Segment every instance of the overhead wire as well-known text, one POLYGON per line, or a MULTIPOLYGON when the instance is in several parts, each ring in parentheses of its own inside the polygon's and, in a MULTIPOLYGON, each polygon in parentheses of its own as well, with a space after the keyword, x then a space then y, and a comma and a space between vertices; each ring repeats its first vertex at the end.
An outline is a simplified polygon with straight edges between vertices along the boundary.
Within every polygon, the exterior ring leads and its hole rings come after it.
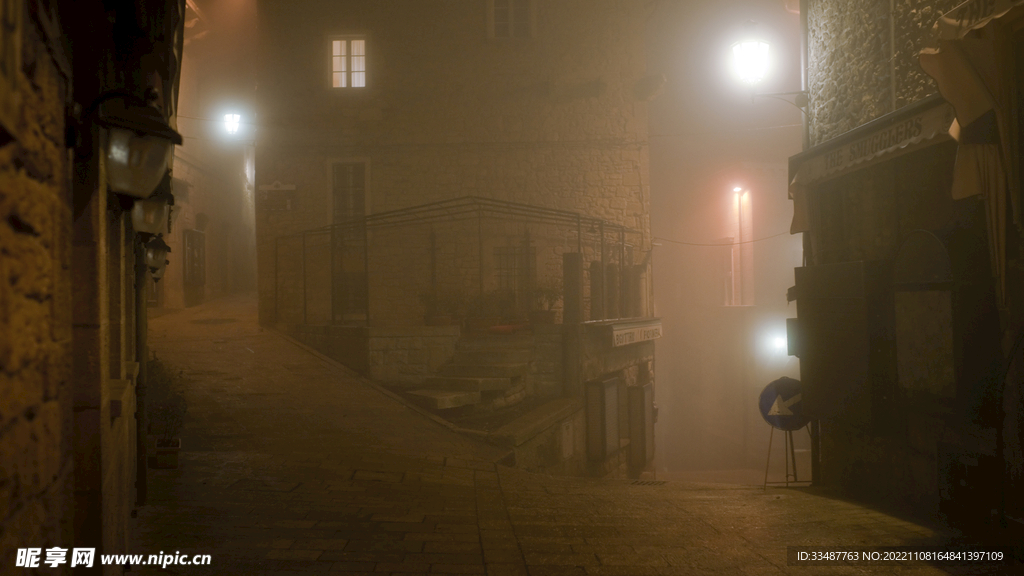
POLYGON ((687 246, 706 247, 725 247, 743 244, 748 244, 767 240, 786 235, 791 233, 787 231, 757 239, 739 242, 717 243, 698 243, 686 242, 655 236, 653 240, 657 241, 668 242, 674 244, 687 246))

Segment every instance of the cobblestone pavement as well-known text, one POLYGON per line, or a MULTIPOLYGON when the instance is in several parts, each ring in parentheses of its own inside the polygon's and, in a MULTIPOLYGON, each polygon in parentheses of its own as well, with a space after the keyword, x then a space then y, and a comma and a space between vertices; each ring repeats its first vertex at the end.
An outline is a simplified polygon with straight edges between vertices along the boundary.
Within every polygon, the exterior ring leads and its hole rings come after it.
POLYGON ((150 471, 150 502, 139 511, 132 553, 211 554, 211 566, 133 567, 133 574, 291 574, 297 573, 555 575, 737 574, 746 575, 1012 573, 1012 569, 941 569, 935 566, 788 566, 786 546, 837 545, 849 547, 945 543, 949 535, 857 505, 808 491, 675 482, 635 485, 629 481, 548 477, 497 465, 505 451, 457 434, 408 407, 343 368, 269 330, 256 326, 253 299, 233 297, 151 320, 151 349, 189 377, 185 394, 189 404, 180 469, 150 471))

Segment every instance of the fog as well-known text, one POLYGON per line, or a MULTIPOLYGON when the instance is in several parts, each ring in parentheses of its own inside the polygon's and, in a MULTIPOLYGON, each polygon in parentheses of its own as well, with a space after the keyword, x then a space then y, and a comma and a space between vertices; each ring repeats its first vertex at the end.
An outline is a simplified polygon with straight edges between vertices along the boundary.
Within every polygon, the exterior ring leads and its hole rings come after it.
POLYGON ((254 194, 255 164, 253 106, 256 84, 256 0, 188 0, 184 33, 184 54, 179 82, 179 93, 176 123, 185 143, 175 150, 174 175, 175 203, 172 229, 167 239, 171 252, 166 281, 153 286, 156 304, 170 308, 192 306, 223 295, 255 290, 254 194), (237 132, 231 135, 226 129, 224 118, 229 112, 244 118, 237 132))
MULTIPOLYGON (((756 483, 763 482, 770 429, 757 410, 757 398, 764 386, 781 375, 799 378, 799 361, 785 350, 785 317, 796 317, 795 303, 787 304, 786 291, 793 283, 793 268, 801 265, 801 236, 788 234, 793 203, 787 199, 787 159, 802 149, 801 113, 796 107, 773 98, 755 97, 728 73, 725 57, 731 44, 747 33, 743 21, 755 20, 757 35, 772 43, 774 70, 756 90, 762 94, 798 91, 801 87, 799 16, 787 11, 782 0, 662 3, 649 24, 648 71, 665 73, 665 91, 650 105, 652 225, 655 242, 655 297, 658 315, 663 318, 666 333, 657 344, 657 473, 659 477, 756 483), (736 258, 736 280, 729 279, 731 259, 736 258), (738 248, 721 245, 742 241, 738 248)), ((783 434, 775 433, 769 481, 784 481, 783 434)), ((809 479, 808 435, 803 429, 794 433, 801 480, 809 479)))
MULTIPOLYGON (((799 15, 787 11, 784 0, 728 0, 713 2, 659 2, 648 22, 648 73, 665 74, 665 87, 650 103, 650 181, 656 314, 664 320, 664 336, 656 345, 656 401, 658 409, 656 472, 659 477, 758 483, 763 480, 770 430, 758 413, 756 402, 762 387, 782 375, 799 378, 798 360, 788 355, 779 340, 785 338, 785 318, 795 316, 795 305, 786 302, 786 291, 793 283, 793 268, 801 264, 801 237, 788 234, 792 206, 787 197, 787 158, 801 150, 801 112, 792 105, 767 97, 755 97, 728 73, 726 58, 731 44, 750 32, 746 21, 756 21, 756 34, 772 44, 774 69, 756 91, 765 94, 800 90, 799 15), (735 188, 742 188, 739 215, 735 188)), ((186 138, 182 156, 202 157, 220 181, 229 181, 243 169, 247 185, 254 189, 252 147, 256 125, 256 0, 189 1, 193 19, 187 23, 178 124, 186 138), (240 113, 245 119, 236 138, 226 138, 221 118, 228 113, 240 113)), ((252 234, 244 212, 234 210, 231 195, 208 195, 226 221, 237 218, 239 233, 252 234)), ((784 480, 783 436, 775 436, 770 480, 784 480)), ((809 453, 799 452, 800 473, 809 480, 809 453)), ((810 446, 805 431, 793 433, 799 450, 810 446)), ((235 287, 250 287, 252 272, 246 267, 235 287)), ((217 295, 211 286, 206 296, 217 295)))

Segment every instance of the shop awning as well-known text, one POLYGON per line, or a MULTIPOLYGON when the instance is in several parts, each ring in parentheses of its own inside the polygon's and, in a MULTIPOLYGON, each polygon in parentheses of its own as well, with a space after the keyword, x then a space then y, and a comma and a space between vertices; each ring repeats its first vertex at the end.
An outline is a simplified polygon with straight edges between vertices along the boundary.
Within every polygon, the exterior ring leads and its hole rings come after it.
POLYGON ((986 206, 992 272, 998 277, 997 290, 1001 303, 1005 293, 1005 277, 1006 213, 1011 209, 1014 223, 1020 223, 1021 208, 1015 195, 1010 195, 1010 188, 1018 188, 1009 171, 1013 168, 1006 162, 1013 158, 1010 143, 1014 128, 1012 120, 1013 92, 1012 30, 1000 24, 1004 19, 1017 18, 1024 14, 1024 0, 968 0, 939 18, 935 25, 936 45, 922 50, 919 56, 921 66, 936 82, 939 92, 954 107, 956 118, 950 132, 959 143, 952 192, 954 199, 978 195, 983 196, 986 206))
POLYGON ((949 130, 954 118, 954 109, 941 98, 933 97, 885 116, 813 148, 791 159, 791 173, 789 195, 794 202, 794 216, 791 226, 791 234, 810 230, 808 199, 808 189, 819 183, 919 149, 950 138, 949 130))
POLYGON ((983 28, 993 20, 1002 17, 1016 7, 1024 5, 1024 0, 968 0, 947 13, 941 16, 935 25, 938 40, 956 40, 964 38, 969 32, 983 28))

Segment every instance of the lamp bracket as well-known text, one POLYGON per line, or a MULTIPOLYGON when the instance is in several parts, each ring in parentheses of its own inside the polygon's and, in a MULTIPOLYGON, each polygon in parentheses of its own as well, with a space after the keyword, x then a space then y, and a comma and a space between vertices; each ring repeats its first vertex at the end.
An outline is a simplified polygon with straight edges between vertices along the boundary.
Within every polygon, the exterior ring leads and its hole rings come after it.
POLYGON ((757 97, 769 98, 779 100, 787 103, 799 109, 806 115, 808 103, 808 91, 802 91, 770 93, 766 94, 751 92, 751 99, 753 101, 757 97), (793 97, 792 101, 788 97, 793 97))

